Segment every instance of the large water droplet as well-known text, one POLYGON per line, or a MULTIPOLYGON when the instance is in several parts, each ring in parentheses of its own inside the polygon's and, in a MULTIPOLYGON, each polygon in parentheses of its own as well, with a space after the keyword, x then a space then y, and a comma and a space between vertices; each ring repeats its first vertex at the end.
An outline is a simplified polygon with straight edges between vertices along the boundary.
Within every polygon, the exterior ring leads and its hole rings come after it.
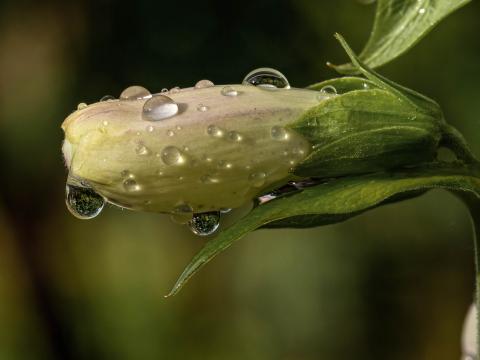
POLYGON ((142 99, 151 96, 151 93, 145 88, 141 86, 131 86, 127 88, 120 94, 120 100, 133 100, 142 99))
POLYGON ((321 88, 320 91, 323 95, 332 96, 337 95, 337 91, 335 87, 331 85, 328 85, 321 88))
POLYGON ((226 86, 222 88, 221 93, 222 95, 227 96, 234 97, 238 95, 238 91, 234 88, 231 86, 226 86))
POLYGON ((263 172, 257 172, 250 174, 249 179, 249 180, 254 187, 260 187, 264 185, 266 181, 266 174, 263 172))
POLYGON ((224 132, 222 128, 215 126, 217 125, 209 125, 207 128, 207 133, 211 136, 215 137, 220 138, 224 136, 224 132))
POLYGON ((136 192, 141 190, 141 186, 132 178, 129 178, 123 181, 123 186, 127 192, 136 192))
POLYGON ((195 86, 196 89, 212 87, 214 86, 214 83, 212 81, 208 80, 204 79, 206 80, 201 80, 196 83, 195 86))
POLYGON ((290 136, 289 135, 288 131, 284 128, 279 126, 273 126, 271 130, 271 137, 276 140, 282 141, 283 140, 288 140, 290 136))
POLYGON ((220 212, 216 211, 208 212, 204 213, 194 214, 192 218, 188 223, 190 230, 195 234, 201 236, 207 236, 212 234, 218 229, 220 222, 220 212))
POLYGON ((80 219, 90 219, 96 217, 102 210, 104 206, 105 202, 104 198, 98 194, 91 188, 84 187, 67 184, 66 187, 66 204, 69 211, 76 217, 80 219))
POLYGON ((157 121, 169 118, 177 114, 178 112, 178 105, 170 98, 164 95, 155 95, 150 99, 146 101, 143 107, 143 119, 151 121, 157 121))
POLYGON ((180 165, 185 164, 186 160, 184 156, 180 150, 174 146, 167 146, 162 150, 161 157, 163 162, 167 165, 180 165))
POLYGON ((289 89, 290 85, 286 77, 282 73, 277 70, 270 68, 259 68, 254 70, 247 74, 242 83, 244 85, 251 85, 258 86, 269 89, 289 89))

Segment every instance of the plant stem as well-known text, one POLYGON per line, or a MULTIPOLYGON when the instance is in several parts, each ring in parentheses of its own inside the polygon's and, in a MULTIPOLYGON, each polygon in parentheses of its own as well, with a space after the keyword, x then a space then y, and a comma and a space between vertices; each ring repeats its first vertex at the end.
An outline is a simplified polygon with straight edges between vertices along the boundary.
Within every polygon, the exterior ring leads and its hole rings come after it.
POLYGON ((457 129, 450 125, 444 123, 442 130, 442 134, 441 145, 446 147, 453 151, 456 155, 458 159, 466 163, 466 164, 479 163, 470 149, 468 144, 461 133, 457 129))

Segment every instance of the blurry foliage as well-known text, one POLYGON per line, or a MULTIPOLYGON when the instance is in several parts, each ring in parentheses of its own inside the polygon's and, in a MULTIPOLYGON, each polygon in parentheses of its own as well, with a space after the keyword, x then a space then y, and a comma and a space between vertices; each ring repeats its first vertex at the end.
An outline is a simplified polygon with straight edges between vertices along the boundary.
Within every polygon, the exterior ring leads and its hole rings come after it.
MULTIPOLYGON (((374 10, 351 0, 321 2, 312 0, 168 2, 138 1, 132 4, 111 1, 41 2, 25 1, 0 3, 0 234, 0 359, 201 359, 287 359, 350 358, 353 352, 357 359, 451 359, 459 356, 459 336, 464 313, 472 299, 473 275, 471 236, 466 210, 455 197, 439 191, 415 200, 378 209, 343 224, 310 230, 264 230, 253 234, 203 271, 178 297, 166 300, 162 298, 185 263, 200 248, 202 240, 160 215, 130 213, 108 208, 100 218, 85 223, 70 217, 63 204, 65 174, 60 153, 62 119, 81 101, 93 102, 107 93, 118 95, 125 86, 139 83, 156 92, 164 87, 190 86, 203 77, 218 83, 238 83, 250 69, 269 65, 285 73, 293 86, 303 86, 335 76, 324 64, 328 60, 340 64, 346 57, 331 35, 335 31, 343 33, 356 50, 366 41, 374 10)), ((442 105, 448 120, 463 132, 478 155, 480 147, 476 104, 480 91, 474 79, 479 79, 480 43, 475 40, 480 4, 475 2, 445 21, 410 53, 381 70, 386 76, 432 97, 442 105)))

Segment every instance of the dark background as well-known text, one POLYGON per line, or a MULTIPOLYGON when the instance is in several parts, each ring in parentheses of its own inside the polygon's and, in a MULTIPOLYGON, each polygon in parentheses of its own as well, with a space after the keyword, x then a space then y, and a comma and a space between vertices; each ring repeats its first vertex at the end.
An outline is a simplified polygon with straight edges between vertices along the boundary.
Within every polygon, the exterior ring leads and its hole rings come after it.
MULTIPOLYGON (((320 1, 307 0, 233 1, 28 1, 0 2, 0 359, 204 359, 295 360, 326 359, 458 359, 462 321, 473 294, 473 265, 472 238, 467 211, 457 198, 443 191, 434 191, 414 200, 377 209, 343 224, 308 230, 263 230, 251 234, 211 263, 175 298, 163 299, 186 263, 205 241, 162 215, 134 213, 107 207, 100 217, 88 222, 74 219, 64 207, 65 170, 60 150, 62 137, 60 123, 81 102, 94 102, 107 93, 118 96, 123 88, 138 83, 155 92, 175 86, 188 87, 204 77, 218 83, 238 83, 252 69, 268 65, 285 73, 293 86, 301 87, 336 75, 324 65, 327 60, 340 63, 347 59, 331 34, 341 32, 358 52, 366 41, 375 9, 352 0, 320 1)), ((380 70, 387 76, 434 98, 443 106, 447 119, 463 132, 476 153, 480 154, 479 98, 480 60, 479 23, 480 5, 477 1, 450 17, 405 56, 380 70)))

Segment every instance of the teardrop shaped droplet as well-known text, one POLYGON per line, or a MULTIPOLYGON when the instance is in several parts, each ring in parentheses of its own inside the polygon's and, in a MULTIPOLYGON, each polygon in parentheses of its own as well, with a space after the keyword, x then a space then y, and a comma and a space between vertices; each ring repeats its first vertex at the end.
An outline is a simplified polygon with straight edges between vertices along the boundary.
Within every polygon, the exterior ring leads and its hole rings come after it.
POLYGON ((120 100, 136 100, 145 98, 151 96, 151 93, 145 88, 141 86, 134 85, 127 88, 120 94, 120 100))
POLYGON ((107 95, 103 96, 100 100, 100 102, 109 101, 115 100, 115 97, 111 95, 107 95))
POLYGON ((215 211, 211 212, 194 214, 192 218, 188 223, 189 228, 195 235, 202 236, 207 236, 212 234, 219 228, 220 220, 220 211, 215 211))
POLYGON ((178 105, 170 98, 164 95, 155 95, 150 99, 146 101, 143 107, 143 119, 150 121, 157 121, 166 119, 175 116, 178 112, 178 105))
POLYGON ((167 146, 162 150, 161 157, 163 162, 167 165, 181 165, 185 163, 186 162, 186 158, 178 148, 174 146, 167 146))
POLYGON ((201 80, 196 83, 195 86, 196 89, 212 87, 214 86, 214 83, 212 81, 204 79, 205 80, 201 80))
POLYGON ((90 188, 66 184, 66 204, 69 211, 76 217, 80 219, 91 219, 97 216, 102 210, 105 204, 105 199, 90 188))
POLYGON ((234 97, 238 95, 238 91, 234 88, 231 86, 226 86, 222 88, 221 93, 221 94, 225 96, 234 97))
POLYGON ((286 77, 282 73, 275 69, 269 68, 259 68, 254 70, 247 74, 242 83, 244 85, 250 85, 259 86, 268 89, 289 89, 290 85, 286 77))

